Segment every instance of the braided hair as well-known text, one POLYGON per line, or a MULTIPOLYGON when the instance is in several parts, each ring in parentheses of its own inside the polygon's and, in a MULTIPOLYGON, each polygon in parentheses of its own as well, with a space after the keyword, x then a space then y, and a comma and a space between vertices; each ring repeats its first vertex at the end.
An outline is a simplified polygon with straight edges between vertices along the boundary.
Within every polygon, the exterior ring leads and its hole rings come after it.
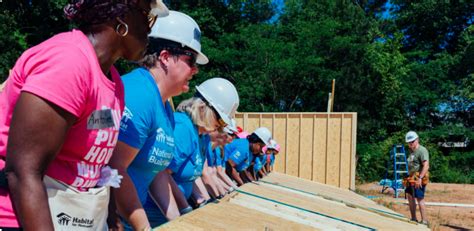
POLYGON ((64 8, 64 13, 67 18, 72 21, 82 26, 87 25, 101 24, 115 18, 123 15, 128 12, 131 6, 136 6, 139 0, 70 0, 68 4, 64 8))

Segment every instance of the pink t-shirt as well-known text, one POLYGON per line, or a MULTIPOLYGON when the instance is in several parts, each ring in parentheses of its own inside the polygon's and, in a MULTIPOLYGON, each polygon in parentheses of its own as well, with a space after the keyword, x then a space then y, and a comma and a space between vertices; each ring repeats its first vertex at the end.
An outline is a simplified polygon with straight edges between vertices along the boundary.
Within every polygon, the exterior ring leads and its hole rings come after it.
MULTIPOLYGON (((124 95, 123 86, 118 73, 113 66, 110 71, 113 81, 109 80, 102 72, 95 51, 87 37, 79 30, 59 34, 24 52, 13 68, 3 92, 0 93, 0 158, 0 169, 4 168, 7 142, 12 113, 17 100, 22 91, 31 93, 57 105, 77 117, 76 123, 71 127, 66 136, 64 144, 56 157, 47 168, 46 175, 82 190, 86 190, 96 185, 100 176, 101 167, 108 163, 117 140, 120 122, 124 105, 124 95)), ((0 227, 18 227, 18 223, 14 215, 8 193, 5 189, 0 189, 0 227)))

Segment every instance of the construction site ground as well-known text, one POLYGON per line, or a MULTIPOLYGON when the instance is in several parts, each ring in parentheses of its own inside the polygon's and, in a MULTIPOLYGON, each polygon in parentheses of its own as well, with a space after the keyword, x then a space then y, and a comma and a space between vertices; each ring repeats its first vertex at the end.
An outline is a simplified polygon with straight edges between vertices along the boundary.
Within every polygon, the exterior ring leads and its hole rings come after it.
MULTIPOLYGON (((430 183, 427 187, 425 195, 425 202, 433 202, 459 204, 467 204, 472 206, 470 207, 439 206, 429 205, 426 206, 427 214, 431 229, 436 231, 457 230, 474 230, 474 208, 472 207, 474 204, 474 184, 456 184, 430 183)), ((405 204, 404 191, 400 194, 399 198, 394 198, 393 190, 386 190, 382 195, 381 191, 382 187, 378 183, 356 184, 356 192, 362 195, 367 196, 378 203, 406 216, 410 217, 409 209, 407 204, 405 204)), ((417 218, 420 220, 419 210, 417 210, 417 218)))

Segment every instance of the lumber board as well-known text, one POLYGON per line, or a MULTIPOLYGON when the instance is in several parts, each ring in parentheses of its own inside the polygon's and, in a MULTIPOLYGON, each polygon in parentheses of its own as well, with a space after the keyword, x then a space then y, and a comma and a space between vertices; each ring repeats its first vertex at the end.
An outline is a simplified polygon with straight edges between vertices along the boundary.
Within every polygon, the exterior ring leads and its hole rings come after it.
POLYGON ((316 230, 312 227, 271 215, 235 204, 224 201, 217 204, 210 204, 198 209, 175 220, 159 227, 155 230, 238 230, 316 230))
MULTIPOLYGON (((435 202, 425 202, 425 205, 428 206, 438 206, 451 207, 468 208, 474 208, 474 204, 469 204, 453 203, 435 202)), ((398 202, 402 204, 407 204, 408 206, 408 201, 403 201, 405 202, 398 202)), ((417 201, 416 203, 418 204, 417 201)))
POLYGON ((310 181, 295 177, 293 177, 283 174, 273 172, 261 180, 264 182, 267 182, 289 188, 322 196, 322 197, 351 204, 354 204, 368 209, 384 211, 384 212, 398 214, 396 215, 403 216, 383 206, 377 204, 373 201, 369 199, 359 195, 349 190, 345 189, 338 188, 333 186, 315 182, 310 181))
POLYGON ((278 173, 272 173, 261 181, 254 183, 248 183, 240 187, 234 192, 216 203, 212 203, 183 216, 158 228, 164 230, 379 230, 429 230, 426 226, 415 223, 387 208, 383 209, 372 201, 348 190, 278 173))
POLYGON ((352 135, 351 142, 351 165, 350 163, 351 169, 351 181, 350 188, 351 190, 355 190, 356 189, 355 185, 356 169, 356 153, 357 133, 357 115, 355 112, 354 114, 350 114, 347 116, 351 115, 352 121, 351 127, 352 131, 351 137, 352 135))
POLYGON ((317 230, 364 230, 371 230, 367 228, 361 227, 356 225, 335 220, 325 216, 309 211, 305 211, 300 209, 285 205, 279 204, 279 203, 267 200, 264 197, 260 198, 245 194, 246 193, 240 193, 230 199, 230 203, 231 203, 268 214, 281 218, 285 220, 289 220, 297 222, 311 227, 317 230))
POLYGON ((407 220, 403 221, 384 216, 365 210, 347 206, 341 203, 324 199, 324 198, 316 196, 294 193, 288 191, 284 191, 270 187, 262 187, 261 185, 251 184, 246 184, 239 188, 239 191, 253 195, 257 195, 273 201, 299 208, 302 210, 310 211, 330 217, 335 221, 334 226, 338 227, 336 222, 342 221, 371 229, 380 229, 395 228, 398 230, 427 230, 426 226, 411 223, 407 220))

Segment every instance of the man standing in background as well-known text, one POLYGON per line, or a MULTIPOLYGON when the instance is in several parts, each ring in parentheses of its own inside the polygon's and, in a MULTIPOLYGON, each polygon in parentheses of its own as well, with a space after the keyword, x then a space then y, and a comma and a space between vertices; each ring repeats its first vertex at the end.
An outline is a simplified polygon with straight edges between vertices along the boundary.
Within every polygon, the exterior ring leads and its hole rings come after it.
POLYGON ((411 216, 411 221, 417 221, 416 216, 416 208, 415 197, 420 208, 421 218, 421 223, 428 224, 426 217, 424 195, 429 176, 428 172, 429 168, 429 154, 427 149, 423 146, 419 144, 419 138, 416 132, 410 130, 406 135, 405 139, 408 144, 410 150, 410 154, 408 158, 408 165, 409 173, 408 182, 405 191, 408 198, 409 205, 411 216))

